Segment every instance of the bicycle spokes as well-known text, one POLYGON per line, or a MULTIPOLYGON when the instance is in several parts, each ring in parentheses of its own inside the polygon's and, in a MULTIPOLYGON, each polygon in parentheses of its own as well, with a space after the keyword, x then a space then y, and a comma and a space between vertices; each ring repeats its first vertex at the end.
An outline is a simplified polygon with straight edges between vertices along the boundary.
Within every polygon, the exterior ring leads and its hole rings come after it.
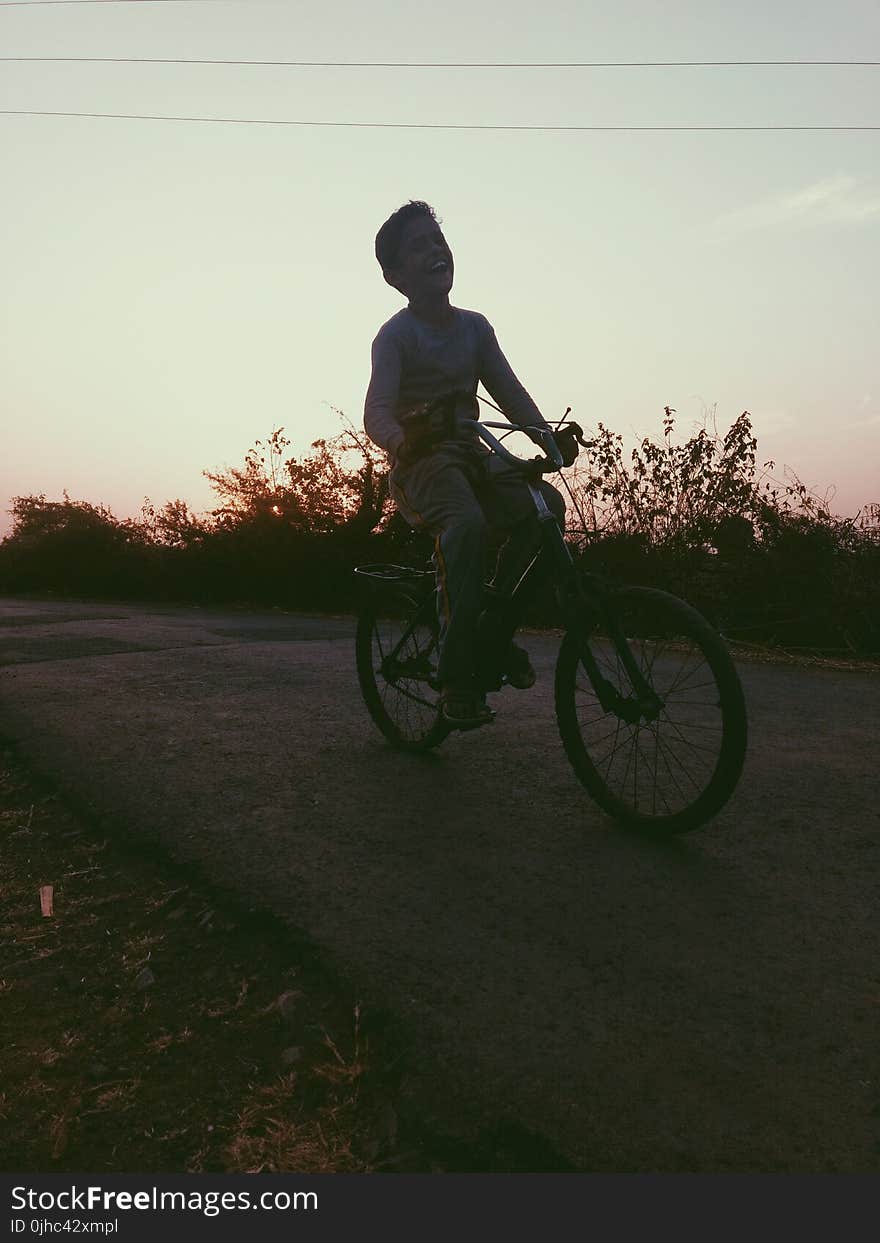
POLYGON ((586 704, 579 716, 582 728, 589 735, 594 761, 608 784, 636 808, 653 814, 674 812, 701 791, 714 768, 722 735, 720 705, 713 677, 704 677, 701 655, 689 645, 671 644, 661 639, 634 637, 629 640, 629 649, 643 675, 651 680, 655 693, 647 702, 631 686, 619 651, 609 644, 600 645, 601 661, 617 690, 617 702, 611 711, 594 712, 589 705, 591 687, 580 685, 586 704))
POLYGON ((358 650, 358 667, 361 684, 370 711, 383 733, 397 745, 410 748, 421 748, 438 742, 439 696, 436 673, 437 651, 437 629, 431 600, 425 603, 403 598, 387 600, 382 612, 364 611, 359 621, 358 650))
POLYGON ((739 774, 745 747, 745 713, 737 677, 719 639, 699 615, 675 598, 645 588, 621 591, 614 601, 615 625, 595 634, 568 632, 557 675, 557 710, 567 752, 580 776, 599 802, 619 818, 642 824, 666 824, 672 831, 693 826, 714 812, 729 795, 739 774))

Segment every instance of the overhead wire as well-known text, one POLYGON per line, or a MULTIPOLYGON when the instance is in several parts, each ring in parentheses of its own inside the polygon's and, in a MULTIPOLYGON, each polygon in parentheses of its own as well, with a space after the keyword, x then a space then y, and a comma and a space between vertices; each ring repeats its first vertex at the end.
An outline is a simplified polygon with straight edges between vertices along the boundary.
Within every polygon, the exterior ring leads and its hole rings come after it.
MULTIPOLYGON (((597 69, 640 68, 826 67, 880 67, 880 61, 832 60, 703 60, 647 61, 493 62, 415 61, 318 61, 205 58, 180 58, 89 56, 0 56, 2 62, 71 63, 125 63, 310 68, 397 69, 597 69)), ((117 2, 117 0, 94 0, 94 2, 117 2)), ((74 0, 52 0, 60 3, 74 0)), ((163 2, 163 0, 147 0, 147 2, 163 2)))
MULTIPOLYGON (((880 67, 880 61, 744 60, 704 61, 484 62, 407 62, 303 61, 203 58, 103 57, 63 56, 41 57, 27 56, 1 56, 0 61, 7 63, 80 63, 146 64, 338 69, 602 69, 627 68, 838 67, 880 67)), ((539 125, 318 121, 263 118, 168 116, 157 115, 2 109, 0 114, 24 116, 61 116, 90 118, 158 120, 197 123, 274 125, 370 128, 561 132, 651 132, 842 131, 874 131, 880 127, 868 125, 581 125, 539 125)), ((177 3, 191 0, 29 0, 29 4, 92 3, 177 3)), ((28 7, 22 0, 0 0, 0 7, 28 7)))
POLYGON ((39 7, 47 5, 63 5, 101 3, 115 3, 119 4, 130 3, 195 3, 216 2, 216 0, 0 0, 0 7, 39 7))
POLYGON ((126 119, 222 124, 338 128, 471 131, 544 132, 799 132, 856 132, 880 130, 880 125, 808 124, 708 125, 701 124, 619 125, 491 124, 303 120, 299 119, 219 117, 74 111, 0 109, 0 115, 15 116, 126 119))

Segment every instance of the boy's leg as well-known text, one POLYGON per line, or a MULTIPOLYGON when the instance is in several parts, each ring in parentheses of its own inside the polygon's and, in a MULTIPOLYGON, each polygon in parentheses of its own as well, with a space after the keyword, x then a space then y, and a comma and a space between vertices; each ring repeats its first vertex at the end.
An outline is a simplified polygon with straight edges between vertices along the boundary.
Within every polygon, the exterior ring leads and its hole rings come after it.
MULTIPOLYGON (((524 479, 494 457, 488 465, 487 480, 479 495, 491 527, 507 533, 507 539, 499 551, 493 582, 500 594, 510 595, 540 549, 541 543, 540 527, 534 501, 524 479)), ((543 479, 536 485, 563 531, 565 524, 565 501, 557 489, 543 479)), ((527 585, 528 604, 535 598, 547 578, 539 563, 531 573, 527 585)), ((526 602, 525 595, 520 598, 526 602)))
POLYGON ((438 613, 440 624, 440 653, 438 676, 447 695, 463 699, 474 698, 476 689, 476 643, 477 623, 483 602, 488 525, 472 483, 472 467, 468 457, 441 451, 403 471, 395 470, 391 478, 392 495, 401 512, 412 524, 425 527, 434 535, 438 613))
MULTIPOLYGON (((534 683, 534 674, 527 653, 512 643, 513 636, 527 608, 541 594, 548 580, 548 567, 540 556, 541 534, 535 503, 523 478, 491 459, 486 487, 479 492, 491 526, 509 534, 499 552, 492 584, 501 598, 509 597, 531 565, 527 579, 517 594, 515 616, 511 610, 499 617, 497 632, 494 639, 498 646, 502 672, 507 673, 510 684, 525 689, 534 683)), ((562 529, 565 521, 565 504, 560 492, 542 479, 536 486, 562 529)))

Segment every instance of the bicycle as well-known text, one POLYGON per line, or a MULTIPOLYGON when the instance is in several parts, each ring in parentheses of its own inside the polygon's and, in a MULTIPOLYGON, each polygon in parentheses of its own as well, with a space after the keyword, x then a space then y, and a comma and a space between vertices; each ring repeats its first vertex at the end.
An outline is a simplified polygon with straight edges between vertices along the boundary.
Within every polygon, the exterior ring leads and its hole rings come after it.
MULTIPOLYGON (((490 429, 512 430, 510 424, 467 421, 491 451, 524 475, 535 504, 541 533, 540 557, 544 557, 562 617, 564 631, 556 660, 554 690, 556 720, 564 750, 578 779, 604 811, 623 826, 662 836, 690 831, 703 825, 726 804, 739 781, 747 746, 747 715, 741 683, 722 638, 696 609, 673 595, 653 588, 614 585, 583 569, 573 557, 556 520, 531 480, 559 470, 563 464, 550 430, 520 428, 540 437, 546 456, 525 460, 502 446, 490 429)), ((450 731, 440 714, 440 688, 436 675, 439 631, 432 570, 384 564, 357 566, 354 573, 371 588, 358 614, 355 659, 360 687, 370 716, 391 745, 405 751, 426 751, 442 743, 450 731)), ((510 597, 499 602, 488 586, 479 647, 483 690, 492 692, 504 686, 492 637, 512 638, 516 627, 517 599, 538 562, 536 557, 510 597)), ((578 427, 580 445, 588 445, 578 427)))

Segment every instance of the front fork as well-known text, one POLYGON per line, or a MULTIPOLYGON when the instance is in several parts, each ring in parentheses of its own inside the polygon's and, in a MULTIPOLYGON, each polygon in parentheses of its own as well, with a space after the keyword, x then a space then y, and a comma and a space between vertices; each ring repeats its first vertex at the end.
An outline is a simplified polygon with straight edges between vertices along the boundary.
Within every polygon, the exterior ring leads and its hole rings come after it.
POLYGON ((599 578, 593 575, 578 575, 572 556, 556 525, 556 536, 546 527, 544 545, 547 555, 552 556, 555 564, 558 601, 566 629, 588 634, 599 626, 605 631, 626 674, 633 693, 626 696, 602 674, 587 638, 580 645, 579 657, 604 712, 614 714, 629 724, 654 720, 661 714, 664 704, 645 677, 632 652, 626 636, 608 599, 608 590, 599 578))

